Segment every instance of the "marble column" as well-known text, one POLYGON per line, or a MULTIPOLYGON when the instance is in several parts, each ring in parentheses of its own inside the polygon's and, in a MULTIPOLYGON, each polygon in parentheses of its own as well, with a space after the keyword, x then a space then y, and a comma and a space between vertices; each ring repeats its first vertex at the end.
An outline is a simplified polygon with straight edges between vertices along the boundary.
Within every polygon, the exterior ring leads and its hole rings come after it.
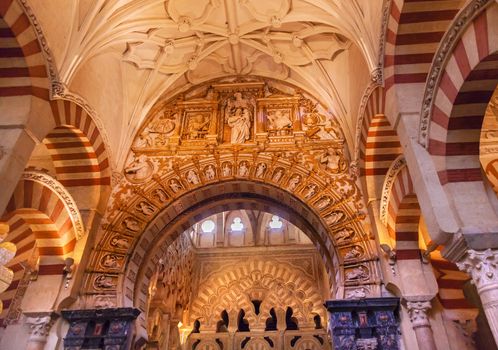
POLYGON ((48 336, 51 328, 53 324, 58 316, 55 312, 41 312, 25 313, 25 323, 29 328, 29 336, 27 345, 26 350, 43 350, 47 341, 48 336))
POLYGON ((472 281, 475 285, 479 294, 485 314, 496 344, 498 344, 498 250, 489 249, 482 251, 477 251, 470 249, 465 256, 457 265, 459 269, 466 272, 472 277, 472 281))
POLYGON ((424 300, 426 301, 407 301, 406 305, 410 320, 415 333, 419 349, 428 350, 437 350, 433 334, 427 314, 428 311, 431 307, 431 301, 424 300))

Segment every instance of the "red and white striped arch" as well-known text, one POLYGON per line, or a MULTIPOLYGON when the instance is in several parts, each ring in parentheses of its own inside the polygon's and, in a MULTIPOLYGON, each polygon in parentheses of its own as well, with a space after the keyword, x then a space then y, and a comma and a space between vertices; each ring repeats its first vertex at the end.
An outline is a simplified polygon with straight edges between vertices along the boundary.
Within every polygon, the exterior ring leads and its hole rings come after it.
POLYGON ((395 84, 404 84, 425 83, 435 53, 439 43, 451 22, 466 0, 427 1, 429 0, 392 0, 389 19, 387 27, 384 62, 384 74, 386 91, 390 90, 395 84))
MULTIPOLYGON (((388 205, 387 221, 386 221, 388 232, 391 237, 396 243, 396 258, 399 260, 406 260, 421 259, 419 241, 421 225, 421 213, 417 197, 414 191, 413 184, 407 166, 403 165, 397 173, 392 183, 388 205)), ((446 260, 441 255, 439 250, 431 254, 431 261, 438 287, 438 297, 443 307, 447 309, 468 309, 474 307, 467 302, 463 293, 463 286, 470 278, 466 273, 459 270, 455 264, 446 260)))
POLYGON ((45 62, 41 47, 35 33, 27 16, 18 2, 13 0, 2 0, 0 6, 0 97, 10 97, 17 96, 32 95, 45 100, 49 100, 49 92, 48 88, 49 84, 45 62))
POLYGON ((360 176, 365 179, 368 187, 374 186, 380 190, 382 185, 383 177, 387 172, 393 162, 401 152, 401 146, 395 130, 391 126, 385 115, 385 92, 383 87, 377 86, 370 94, 359 121, 361 124, 358 149, 358 155, 360 171, 360 176))
MULTIPOLYGON (((8 289, 0 295, 0 299, 3 303, 3 311, 0 315, 0 324, 3 324, 5 319, 16 318, 20 301, 26 289, 26 275, 22 265, 38 263, 38 275, 57 275, 62 274, 65 258, 72 255, 77 239, 81 233, 82 223, 75 204, 71 203, 71 199, 67 192, 61 193, 58 189, 36 180, 23 179, 18 184, 5 213, 1 220, 8 223, 11 228, 5 240, 15 243, 17 250, 14 259, 9 262, 8 267, 14 271, 14 280, 8 289)), ((39 175, 43 178, 49 178, 48 175, 39 175)), ((62 186, 56 182, 56 186, 62 186)))
POLYGON ((475 181, 483 180, 479 158, 479 150, 480 132, 486 108, 490 100, 492 94, 498 83, 498 16, 498 4, 494 3, 472 21, 457 42, 445 66, 435 94, 435 100, 430 116, 430 125, 428 145, 428 150, 433 157, 441 184, 475 181))
POLYGON ((66 187, 103 185, 110 185, 110 170, 109 161, 104 141, 94 121, 84 108, 75 103, 65 100, 59 100, 50 102, 56 128, 45 137, 44 142, 48 149, 53 161, 58 180, 66 187))
POLYGON ((414 191, 412 181, 406 164, 398 171, 391 188, 387 211, 387 229, 390 236, 396 243, 396 255, 398 260, 420 259, 420 252, 418 240, 419 236, 420 209, 416 195, 414 191))

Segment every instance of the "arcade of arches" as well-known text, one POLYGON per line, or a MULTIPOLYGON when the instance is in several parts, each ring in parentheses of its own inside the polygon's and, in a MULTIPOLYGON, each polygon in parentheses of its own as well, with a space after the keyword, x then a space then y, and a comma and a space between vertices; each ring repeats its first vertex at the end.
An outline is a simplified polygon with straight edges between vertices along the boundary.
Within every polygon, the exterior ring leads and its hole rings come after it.
POLYGON ((0 325, 0 349, 309 350, 394 350, 497 349, 498 331, 498 0, 0 0, 0 325))

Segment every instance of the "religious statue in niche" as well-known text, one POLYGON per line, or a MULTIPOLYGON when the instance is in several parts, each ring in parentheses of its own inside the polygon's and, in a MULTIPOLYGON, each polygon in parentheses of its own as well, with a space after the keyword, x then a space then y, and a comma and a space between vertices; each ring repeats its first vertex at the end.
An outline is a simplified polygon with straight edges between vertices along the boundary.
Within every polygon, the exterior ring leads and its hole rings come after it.
POLYGON ((330 197, 326 196, 324 196, 320 198, 315 204, 319 210, 322 210, 326 208, 331 202, 331 201, 330 197))
POLYGON ((270 135, 275 135, 279 136, 286 135, 290 135, 293 128, 293 123, 290 116, 292 111, 289 109, 285 109, 283 110, 279 109, 277 110, 272 110, 268 111, 267 118, 268 122, 267 129, 270 135))
POLYGON ((315 195, 316 192, 318 187, 316 184, 310 184, 305 188, 303 192, 303 196, 307 199, 308 199, 315 195))
POLYGON ((232 98, 227 98, 224 103, 222 109, 224 116, 225 122, 230 128, 230 143, 235 144, 242 144, 249 140, 251 136, 251 126, 253 118, 253 113, 255 106, 253 99, 243 97, 242 92, 235 92, 232 98))
POLYGON ((191 140, 195 140, 204 139, 208 132, 210 121, 210 115, 206 113, 194 113, 187 116, 186 127, 184 133, 184 138, 191 140))
POLYGON ((191 169, 191 170, 188 171, 186 175, 186 178, 189 183, 193 185, 196 185, 200 183, 200 181, 199 177, 195 171, 191 169))
POLYGON ((182 190, 183 188, 179 182, 175 179, 171 179, 169 182, 169 185, 171 189, 174 193, 176 193, 182 190))
POLYGON ((263 178, 267 168, 267 165, 264 163, 259 163, 256 169, 256 174, 255 174, 257 178, 263 178))
POLYGON ((282 168, 277 168, 274 172, 272 180, 275 182, 279 182, 282 177, 284 173, 284 169, 282 168))
POLYGON ((154 189, 151 194, 153 199, 157 200, 158 202, 163 203, 167 202, 168 198, 168 197, 164 190, 160 189, 154 189))
POLYGON ((227 162, 224 162, 222 166, 222 173, 223 177, 228 177, 232 175, 232 167, 231 163, 227 162))
POLYGON ((291 177, 288 183, 287 189, 290 191, 294 191, 299 184, 301 180, 301 176, 299 175, 295 175, 291 177))
POLYGON ((213 165, 209 164, 204 169, 204 173, 206 180, 210 181, 215 179, 216 175, 216 171, 213 165))
POLYGON ((326 217, 325 220, 328 225, 333 225, 337 223, 342 220, 345 216, 346 215, 342 212, 340 211, 337 211, 333 212, 326 217))
POLYGON ((332 173, 340 173, 346 169, 346 163, 342 155, 342 150, 335 148, 329 148, 325 150, 319 157, 319 162, 322 167, 326 170, 332 173))
POLYGON ((248 176, 249 172, 248 162, 247 161, 243 161, 239 163, 238 175, 241 176, 248 176))
POLYGON ((335 239, 338 244, 341 243, 345 242, 350 240, 354 234, 354 231, 348 228, 345 228, 341 230, 336 232, 334 235, 335 239))
POLYGON ((143 154, 138 156, 134 155, 133 161, 127 165, 124 170, 125 175, 128 180, 133 183, 139 183, 143 182, 147 179, 153 174, 154 168, 152 162, 148 160, 148 157, 143 154))

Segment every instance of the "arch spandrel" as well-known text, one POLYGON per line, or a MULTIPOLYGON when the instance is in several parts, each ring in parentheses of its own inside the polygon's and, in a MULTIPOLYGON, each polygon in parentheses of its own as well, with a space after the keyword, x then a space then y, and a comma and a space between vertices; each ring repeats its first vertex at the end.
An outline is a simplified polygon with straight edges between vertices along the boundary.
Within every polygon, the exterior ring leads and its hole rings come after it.
MULTIPOLYGON (((157 262, 165 248, 180 234, 199 221, 221 211, 240 209, 256 209, 266 212, 272 212, 291 222, 308 234, 317 247, 328 272, 334 296, 343 297, 344 290, 352 290, 359 286, 370 295, 378 293, 379 275, 375 261, 376 253, 366 232, 362 198, 354 179, 349 173, 340 132, 312 101, 298 94, 280 93, 264 82, 214 84, 200 97, 184 98, 170 102, 177 108, 175 116, 164 104, 152 110, 151 116, 137 135, 122 177, 112 196, 93 258, 93 265, 87 274, 86 289, 89 294, 103 295, 118 304, 137 304, 137 297, 145 305, 146 295, 144 291, 157 262), (234 143, 224 123, 232 116, 224 117, 239 108, 251 114, 250 137, 242 143, 234 143), (101 262, 109 251, 122 256, 122 264, 112 270, 103 268, 101 262), (199 110, 211 119, 195 120, 197 130, 189 129, 199 110), (124 301, 115 301, 118 289, 124 296, 124 301)), ((88 303, 96 302, 92 296, 88 303)))

